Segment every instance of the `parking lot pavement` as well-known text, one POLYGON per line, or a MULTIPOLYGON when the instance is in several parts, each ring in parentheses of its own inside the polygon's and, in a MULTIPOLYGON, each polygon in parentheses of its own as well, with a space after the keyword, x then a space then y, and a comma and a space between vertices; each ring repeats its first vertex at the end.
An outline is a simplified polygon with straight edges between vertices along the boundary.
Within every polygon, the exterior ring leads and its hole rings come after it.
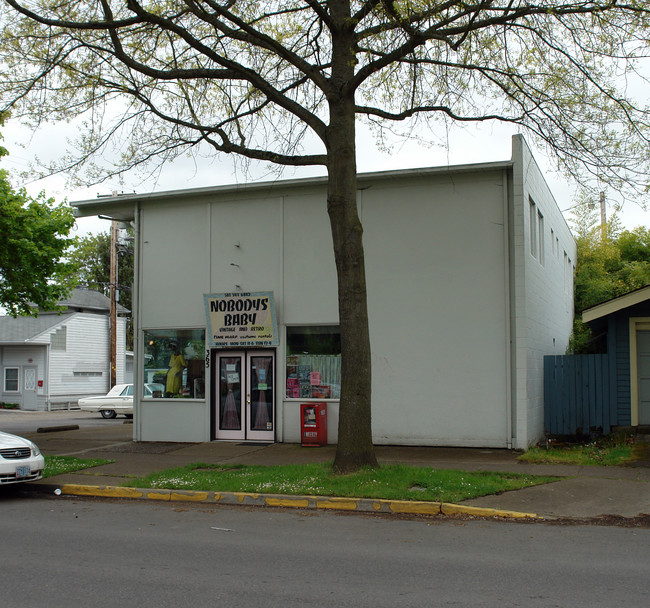
POLYGON ((62 426, 77 425, 81 428, 104 428, 118 424, 122 425, 126 422, 131 422, 122 416, 115 419, 104 419, 98 414, 90 412, 83 412, 79 409, 67 410, 56 410, 50 412, 0 409, 0 431, 18 434, 37 432, 38 429, 50 429, 62 426))

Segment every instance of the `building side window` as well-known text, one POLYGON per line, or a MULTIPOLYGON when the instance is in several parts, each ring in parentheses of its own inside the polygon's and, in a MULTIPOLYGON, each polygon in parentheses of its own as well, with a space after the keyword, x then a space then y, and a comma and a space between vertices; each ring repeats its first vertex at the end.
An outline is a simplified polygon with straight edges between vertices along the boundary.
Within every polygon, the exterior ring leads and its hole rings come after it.
MULTIPOLYGON (((538 260, 544 266, 545 257, 544 253, 545 245, 545 224, 543 215, 533 200, 529 197, 529 229, 530 251, 531 255, 538 260)), ((555 235, 551 229, 551 238, 555 235)))
POLYGON ((19 388, 19 368, 15 367, 5 367, 4 370, 4 392, 18 392, 19 388))
POLYGON ((537 216, 538 240, 538 258, 539 262, 543 265, 545 260, 544 259, 545 238, 544 237, 544 216, 538 209, 537 216))
POLYGON ((104 374, 103 373, 102 371, 73 371, 73 376, 76 377, 100 377, 104 374))
POLYGON ((287 326, 286 331, 286 398, 317 399, 340 399, 341 363, 341 349, 340 330, 339 326, 287 326))
POLYGON ((556 250, 555 233, 552 227, 550 231, 551 239, 552 256, 556 256, 556 250))
POLYGON ((51 336, 51 349, 55 351, 66 351, 67 345, 67 330, 65 326, 56 330, 51 336))
POLYGON ((569 293, 570 282, 569 278, 570 268, 570 261, 568 255, 565 250, 564 255, 564 287, 565 293, 569 293))
POLYGON ((530 251, 534 258, 537 256, 537 215, 536 206, 532 199, 529 199, 529 229, 530 251))
POLYGON ((201 329, 151 329, 143 331, 144 353, 144 381, 143 396, 149 398, 178 398, 205 399, 205 331, 201 329))

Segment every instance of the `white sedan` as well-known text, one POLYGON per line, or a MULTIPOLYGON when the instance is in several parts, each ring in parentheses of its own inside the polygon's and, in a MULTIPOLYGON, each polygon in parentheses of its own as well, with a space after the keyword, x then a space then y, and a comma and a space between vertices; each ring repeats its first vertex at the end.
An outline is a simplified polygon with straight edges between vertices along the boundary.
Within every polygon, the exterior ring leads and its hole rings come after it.
POLYGON ((34 481, 42 478, 44 466, 44 458, 36 444, 24 438, 11 434, 0 432, 0 485, 30 481, 34 481))
MULTIPOLYGON (((98 412, 105 418, 114 418, 119 414, 123 414, 129 418, 133 416, 133 384, 117 384, 106 395, 100 396, 95 396, 83 398, 78 401, 79 408, 83 411, 94 412, 98 412)), ((162 397, 165 389, 164 385, 159 383, 148 383, 144 385, 144 398, 162 397)))

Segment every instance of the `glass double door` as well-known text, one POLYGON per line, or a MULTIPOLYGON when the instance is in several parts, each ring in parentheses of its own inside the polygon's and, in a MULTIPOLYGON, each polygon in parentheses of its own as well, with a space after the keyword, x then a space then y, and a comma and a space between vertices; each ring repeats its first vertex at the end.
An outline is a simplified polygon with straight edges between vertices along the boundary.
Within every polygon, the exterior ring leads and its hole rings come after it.
POLYGON ((275 366, 275 351, 226 351, 214 350, 212 355, 214 426, 216 439, 267 441, 274 441, 275 433, 275 393, 274 388, 275 366))

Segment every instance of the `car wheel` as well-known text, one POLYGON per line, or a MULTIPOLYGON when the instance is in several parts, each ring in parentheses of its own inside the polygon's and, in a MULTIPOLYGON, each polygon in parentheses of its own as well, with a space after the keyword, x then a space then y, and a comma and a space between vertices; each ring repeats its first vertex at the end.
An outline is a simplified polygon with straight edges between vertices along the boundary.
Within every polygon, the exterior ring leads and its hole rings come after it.
POLYGON ((101 410, 101 414, 103 418, 108 419, 112 419, 116 417, 116 412, 113 410, 101 410))

